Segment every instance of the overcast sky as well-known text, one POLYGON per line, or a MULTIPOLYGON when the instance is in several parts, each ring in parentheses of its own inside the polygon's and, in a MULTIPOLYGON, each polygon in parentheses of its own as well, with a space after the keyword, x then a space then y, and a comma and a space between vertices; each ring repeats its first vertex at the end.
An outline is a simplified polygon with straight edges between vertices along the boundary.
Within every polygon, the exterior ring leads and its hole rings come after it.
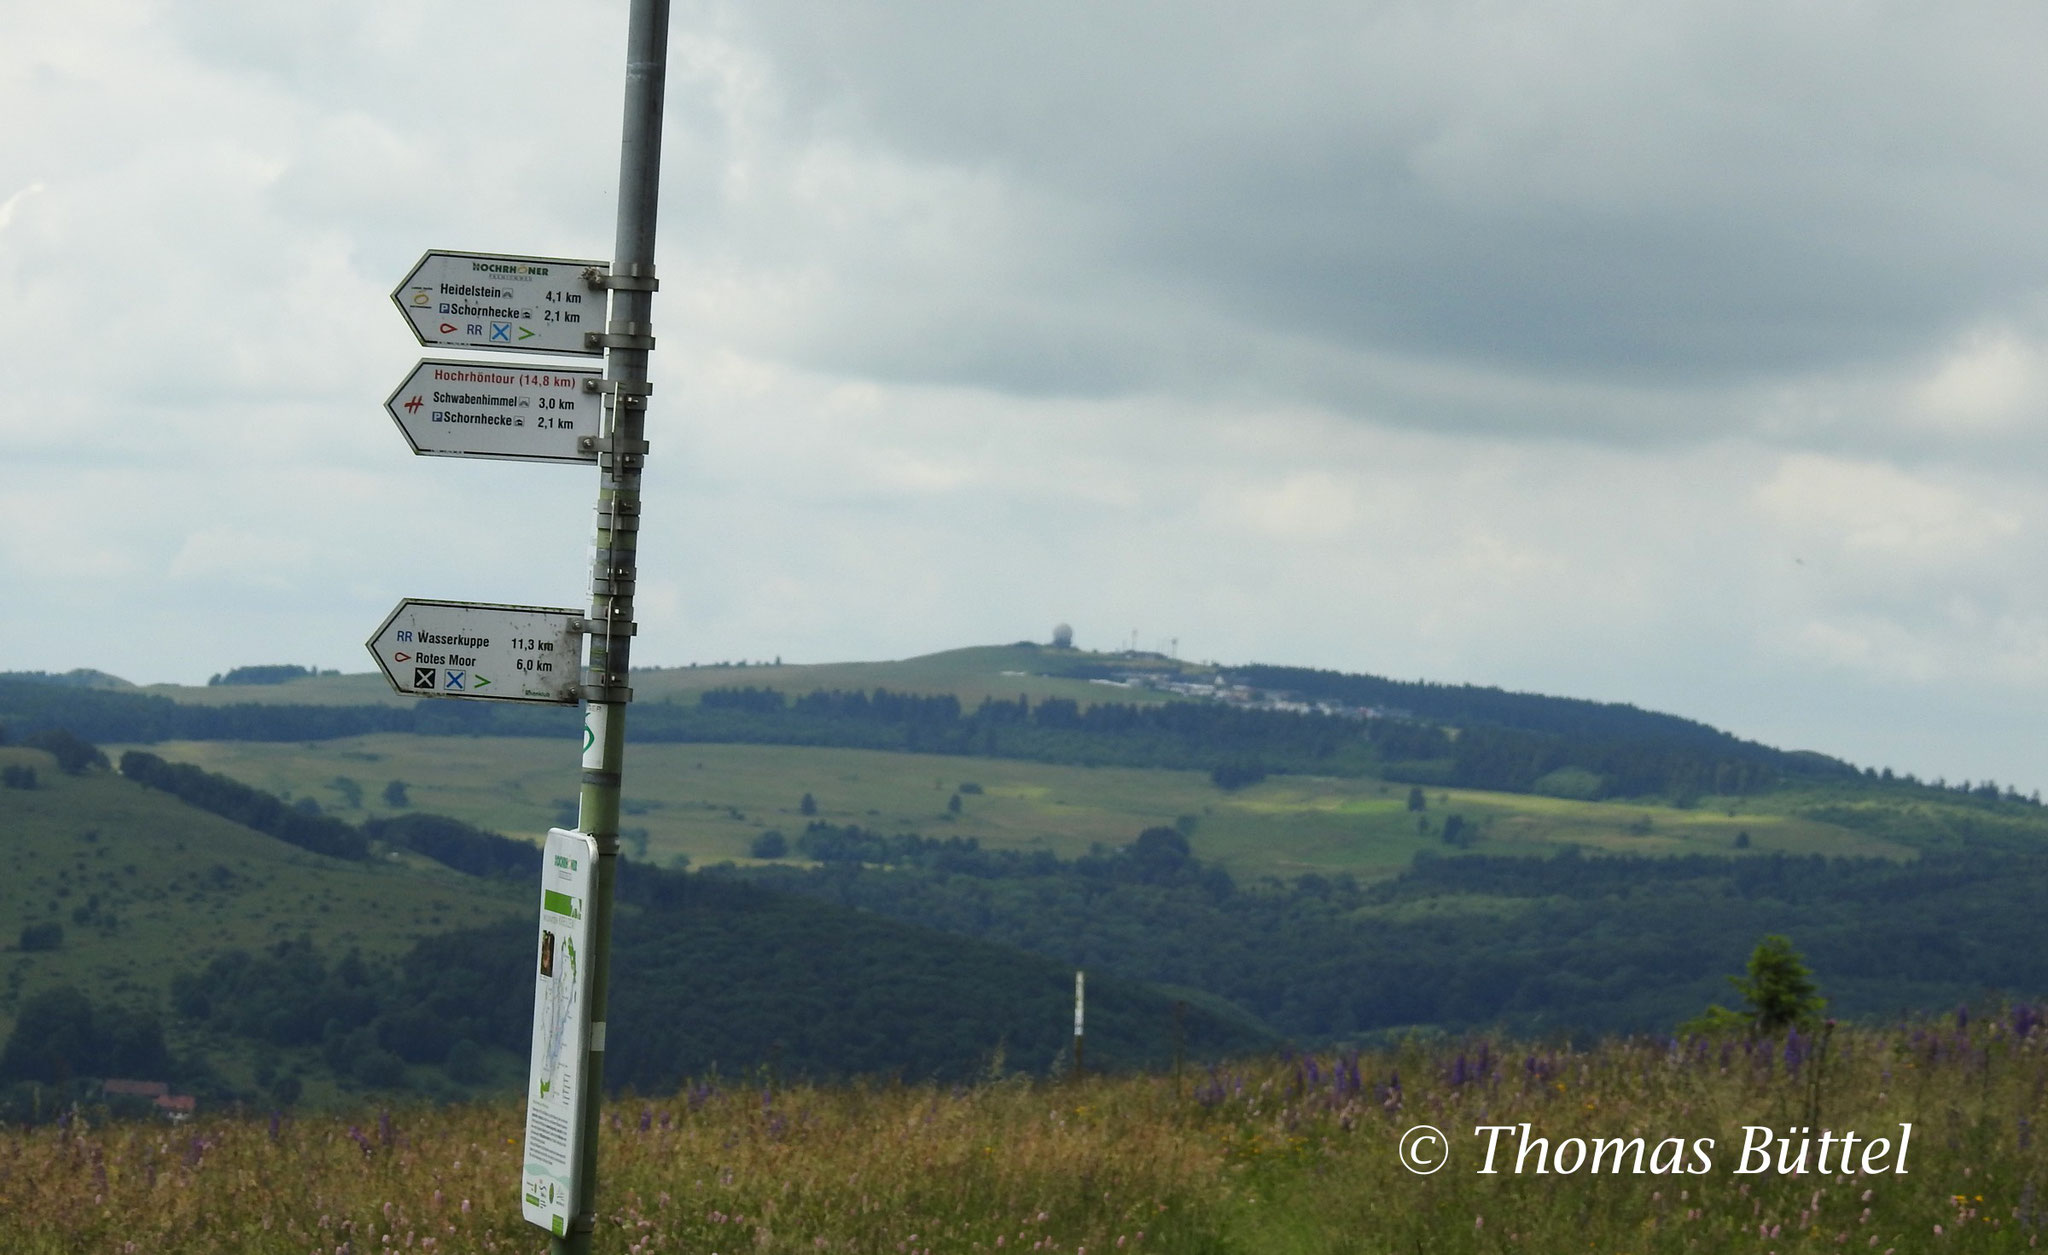
MULTIPOLYGON (((1632 702, 1868 765, 2047 788, 2048 572, 2043 495, 2048 408, 2048 10, 2013 4, 1739 3, 884 3, 677 3, 672 33, 638 662, 879 659, 1074 630, 1083 647, 1168 646, 1189 658, 1298 664, 1632 702)), ((427 247, 602 259, 612 247, 625 4, 580 2, 0 0, 0 669, 99 668, 146 683, 274 661, 367 671, 363 641, 400 596, 580 605, 595 483, 587 468, 412 457, 381 405, 422 351, 387 296, 427 247)))

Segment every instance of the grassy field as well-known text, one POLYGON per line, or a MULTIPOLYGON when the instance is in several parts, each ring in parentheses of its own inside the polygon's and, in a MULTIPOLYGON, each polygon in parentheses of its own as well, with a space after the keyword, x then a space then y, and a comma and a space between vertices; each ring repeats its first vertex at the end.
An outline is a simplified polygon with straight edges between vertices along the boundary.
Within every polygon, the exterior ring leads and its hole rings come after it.
MULTIPOLYGON (((612 1102, 603 1122, 596 1250, 631 1255, 653 1252, 1169 1252, 1173 1255, 1555 1252, 2000 1252, 2036 1249, 2048 1166, 2034 1140, 2048 1105, 2048 1048, 2035 1011, 1972 1020, 1837 1032, 1824 1042, 1611 1042, 1582 1052, 1496 1038, 1420 1043, 1366 1057, 1253 1061, 1187 1076, 1140 1075, 1055 1085, 1003 1078, 973 1088, 696 1086, 672 1098, 612 1102), (1432 1176, 1409 1172, 1398 1151, 1418 1124, 1442 1130, 1449 1157, 1432 1176), (1489 1175, 1481 1126, 1506 1126, 1489 1175), (1773 1139, 1762 1170, 1745 1142, 1773 1139), (1843 1133, 1859 1135, 1852 1163, 1840 1163, 1843 1133)), ((518 1217, 520 1108, 504 1104, 298 1118, 207 1116, 185 1126, 91 1123, 0 1130, 0 1205, 16 1252, 539 1251, 544 1237, 518 1217)))
POLYGON ((422 936, 499 920, 532 909, 528 887, 493 884, 455 873, 426 860, 347 862, 304 852, 101 770, 68 777, 42 751, 0 746, 0 764, 34 767, 39 788, 0 790, 0 828, 10 865, 0 884, 0 917, 9 922, 0 951, 0 1039, 10 1030, 22 992, 69 983, 118 1001, 155 1007, 174 972, 201 966, 215 953, 308 934, 328 953, 399 954, 422 936), (61 924, 64 942, 57 949, 22 952, 14 943, 22 925, 61 924))
MULTIPOLYGON (((1408 787, 1371 779, 1284 776, 1228 793, 1197 772, 1064 766, 1020 761, 826 748, 737 745, 641 744, 628 746, 625 828, 645 833, 645 848, 628 852, 659 863, 745 861, 753 838, 771 828, 793 837, 808 820, 798 808, 809 792, 823 821, 932 836, 971 836, 994 848, 1047 849, 1071 858, 1095 844, 1125 845, 1144 828, 1192 816, 1194 852, 1242 876, 1350 873, 1369 878, 1398 872, 1422 849, 1442 850, 1440 822, 1454 812, 1477 828, 1474 852, 1541 854, 1570 845, 1610 853, 1729 853, 1739 833, 1749 832, 1751 851, 1906 857, 1912 848, 1898 840, 1802 817, 1783 803, 1688 807, 1591 802, 1455 789, 1428 791, 1423 815, 1408 811, 1408 787), (980 786, 952 816, 947 802, 964 783, 980 786)), ((286 797, 310 797, 349 820, 395 812, 381 800, 388 781, 404 780, 412 808, 458 817, 507 834, 534 838, 567 816, 577 771, 576 746, 529 738, 450 738, 390 734, 314 743, 174 742, 148 747, 165 758, 195 764, 286 797)))

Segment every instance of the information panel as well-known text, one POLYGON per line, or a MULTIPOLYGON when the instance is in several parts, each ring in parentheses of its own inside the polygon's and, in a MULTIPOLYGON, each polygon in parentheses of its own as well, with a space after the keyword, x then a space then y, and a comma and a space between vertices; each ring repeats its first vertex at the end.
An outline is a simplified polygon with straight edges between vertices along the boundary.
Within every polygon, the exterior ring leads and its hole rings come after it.
POLYGON ((588 1023, 590 990, 589 914, 596 858, 594 841, 581 832, 552 828, 545 843, 535 981, 535 999, 522 1173, 522 1214, 527 1221, 560 1236, 576 1212, 582 1184, 580 1170, 582 1128, 576 1114, 587 1044, 601 1048, 602 1026, 588 1023))
POLYGON ((567 609, 481 603, 406 599, 392 613, 367 645, 396 692, 415 696, 573 704, 580 699, 580 612, 567 609))
POLYGON ((606 289, 589 284, 585 272, 609 273, 609 262, 434 250, 426 253, 391 295, 422 345, 505 350, 601 357, 603 348, 586 344, 586 334, 606 331, 606 289))

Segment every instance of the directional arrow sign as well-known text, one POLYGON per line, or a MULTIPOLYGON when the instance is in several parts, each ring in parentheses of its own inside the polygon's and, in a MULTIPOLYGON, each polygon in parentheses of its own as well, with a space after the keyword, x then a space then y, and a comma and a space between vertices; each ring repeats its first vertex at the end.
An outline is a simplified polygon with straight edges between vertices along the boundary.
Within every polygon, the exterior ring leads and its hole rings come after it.
POLYGON ((587 283, 586 271, 608 272, 608 262, 429 250, 391 295, 421 343, 430 346, 478 348, 601 357, 603 350, 585 345, 585 333, 605 331, 606 292, 587 283))
POLYGON ((386 408, 417 455, 592 463, 597 460, 595 440, 600 406, 596 392, 584 392, 584 382, 602 377, 597 370, 427 359, 422 361, 386 402, 386 408))
POLYGON ((579 611, 528 606, 408 599, 402 601, 367 644, 385 675, 399 693, 418 696, 573 704, 579 699, 580 634, 575 625, 581 616, 579 611))

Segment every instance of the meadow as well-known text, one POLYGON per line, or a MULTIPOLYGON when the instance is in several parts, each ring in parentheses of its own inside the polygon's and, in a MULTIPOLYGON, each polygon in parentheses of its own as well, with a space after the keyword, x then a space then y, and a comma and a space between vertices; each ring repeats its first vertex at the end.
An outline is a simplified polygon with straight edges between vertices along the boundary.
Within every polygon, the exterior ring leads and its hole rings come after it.
MULTIPOLYGON (((705 1078, 672 1097, 615 1099, 603 1117, 599 1252, 1127 1252, 1207 1253, 2021 1251, 2038 1245, 2048 1162, 2034 1143, 2048 1092, 2048 1033, 2034 1007, 1778 1040, 1614 1040, 1582 1050, 1495 1038, 1419 1039, 1377 1054, 1269 1058, 1183 1072, 1040 1081, 1002 1075, 999 1059, 981 1085, 947 1088, 876 1083, 821 1088, 705 1078), (1793 1158, 1805 1130, 1892 1140, 1875 1162, 1793 1158), (1408 1172, 1397 1155, 1405 1132, 1425 1123, 1450 1139, 1449 1163, 1431 1176, 1408 1172), (1587 1168, 1573 1139, 1639 1138, 1650 1146, 1644 1172, 1618 1152, 1587 1168), (1767 1171, 1741 1172, 1745 1124, 1787 1137, 1767 1171), (1513 1162, 1521 1124, 1553 1147, 1546 1172, 1513 1162), (1686 1140, 1685 1172, 1655 1172, 1663 1138, 1686 1140), (1479 1126, 1511 1126, 1489 1175, 1479 1126), (1903 1123, 1913 1127, 1902 1173, 1895 1146, 1903 1123)), ((0 1130, 0 1209, 17 1252, 210 1252, 541 1251, 546 1239, 517 1214, 521 1110, 510 1104, 361 1110, 342 1115, 204 1114, 188 1125, 110 1122, 86 1111, 49 1126, 0 1130)))
POLYGON ((410 854, 352 863, 310 854, 101 770, 68 776, 41 750, 0 746, 0 765, 34 768, 38 787, 0 793, 0 827, 10 852, 9 874, 0 880, 0 917, 10 922, 0 955, 0 1039, 12 1028, 20 997, 41 987, 69 984, 94 991, 96 996, 139 1006, 158 1006, 174 973, 201 965, 213 954, 232 947, 253 950, 305 934, 336 956, 357 948, 367 955, 397 958, 423 936, 498 922, 532 910, 528 887, 479 880, 410 854), (63 928, 63 944, 45 951, 16 948, 16 929, 48 923, 63 928))
MULTIPOLYGON (((1429 788, 1422 816, 1408 810, 1408 786, 1369 777, 1277 776, 1239 791, 1219 790, 1205 772, 1065 765, 1008 759, 775 745, 632 743, 627 752, 624 818, 629 855, 659 864, 747 863, 752 840, 771 828, 793 838, 812 819, 893 834, 975 838, 990 849, 1045 849, 1065 858, 1126 844, 1147 826, 1185 824, 1197 856, 1240 877, 1352 874, 1368 880, 1398 873, 1422 850, 1445 850, 1438 834, 1445 815, 1460 814, 1471 827, 1470 853, 1549 855, 1568 845, 1605 853, 1728 855, 1745 832, 1751 852, 1906 858, 1914 852, 1908 841, 1804 816, 1797 794, 1676 807, 1655 801, 1585 801, 1454 788, 1429 788), (815 799, 815 816, 799 813, 806 792, 815 799)), ((501 833, 537 840, 550 824, 569 822, 576 766, 574 745, 533 738, 381 734, 316 742, 173 741, 145 747, 166 759, 193 764, 290 799, 309 797, 349 821, 401 813, 381 796, 392 779, 405 782, 410 809, 449 815, 501 833)))

